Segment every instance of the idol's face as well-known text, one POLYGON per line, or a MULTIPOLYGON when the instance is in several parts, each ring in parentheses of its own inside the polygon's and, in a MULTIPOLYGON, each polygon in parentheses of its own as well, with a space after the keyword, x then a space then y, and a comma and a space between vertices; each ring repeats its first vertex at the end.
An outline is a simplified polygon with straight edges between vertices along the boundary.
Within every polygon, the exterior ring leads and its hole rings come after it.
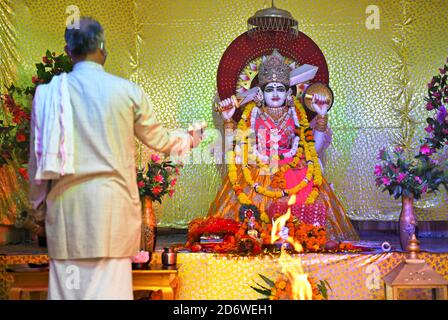
POLYGON ((286 87, 282 83, 276 82, 271 82, 266 85, 264 89, 264 100, 267 106, 272 107, 279 107, 283 106, 286 100, 287 95, 287 91, 286 87))

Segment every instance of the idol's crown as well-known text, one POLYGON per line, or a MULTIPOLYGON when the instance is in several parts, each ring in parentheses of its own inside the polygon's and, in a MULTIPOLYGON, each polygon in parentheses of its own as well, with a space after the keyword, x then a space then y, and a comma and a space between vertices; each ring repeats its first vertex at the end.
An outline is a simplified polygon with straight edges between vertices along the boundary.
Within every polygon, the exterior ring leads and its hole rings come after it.
POLYGON ((258 75, 259 85, 261 87, 271 82, 278 82, 284 84, 285 86, 289 86, 289 77, 291 69, 285 62, 285 58, 275 49, 272 54, 273 55, 263 57, 262 60, 258 75))

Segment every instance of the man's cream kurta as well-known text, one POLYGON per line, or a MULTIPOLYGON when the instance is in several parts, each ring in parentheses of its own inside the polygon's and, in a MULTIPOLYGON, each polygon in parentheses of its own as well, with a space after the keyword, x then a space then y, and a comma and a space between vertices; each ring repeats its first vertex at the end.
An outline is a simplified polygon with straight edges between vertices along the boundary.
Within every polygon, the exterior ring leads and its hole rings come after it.
POLYGON ((53 259, 116 258, 134 256, 139 250, 141 230, 141 207, 136 180, 135 147, 135 136, 145 144, 153 149, 168 153, 173 149, 188 148, 190 139, 170 139, 170 134, 156 119, 152 108, 144 91, 136 84, 105 72, 100 64, 86 61, 75 64, 73 71, 67 75, 70 97, 73 108, 75 158, 74 163, 75 175, 66 175, 59 179, 37 185, 33 179, 36 169, 33 144, 34 139, 31 135, 30 178, 30 200, 35 208, 46 194, 47 211, 46 216, 46 227, 49 256, 53 259))

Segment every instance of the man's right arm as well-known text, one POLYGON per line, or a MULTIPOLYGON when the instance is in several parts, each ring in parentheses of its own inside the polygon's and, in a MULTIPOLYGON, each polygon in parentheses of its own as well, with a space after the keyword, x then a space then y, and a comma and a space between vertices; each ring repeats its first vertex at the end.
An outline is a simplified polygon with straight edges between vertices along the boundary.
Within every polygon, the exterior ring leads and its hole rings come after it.
POLYGON ((161 124, 157 119, 152 106, 145 92, 140 88, 138 88, 136 100, 134 107, 134 131, 137 138, 150 148, 168 154, 184 154, 197 145, 200 141, 196 141, 187 133, 178 135, 174 135, 161 124))

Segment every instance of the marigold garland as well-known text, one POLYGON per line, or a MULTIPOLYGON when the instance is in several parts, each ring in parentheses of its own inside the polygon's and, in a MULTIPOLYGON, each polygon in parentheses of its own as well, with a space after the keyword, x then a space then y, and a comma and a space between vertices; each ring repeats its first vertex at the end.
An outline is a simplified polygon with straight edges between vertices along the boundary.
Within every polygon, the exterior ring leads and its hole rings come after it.
MULTIPOLYGON (((235 220, 215 217, 210 217, 206 218, 199 218, 189 222, 188 239, 185 247, 194 252, 202 251, 220 253, 234 253, 240 255, 255 255, 261 253, 263 249, 265 253, 270 252, 274 254, 277 247, 271 243, 272 224, 257 220, 253 221, 246 217, 239 222, 235 220), (201 236, 211 234, 221 236, 222 242, 214 243, 201 243, 201 236)), ((288 229, 288 235, 302 245, 304 252, 358 252, 367 249, 348 243, 338 243, 333 241, 335 246, 327 248, 327 234, 324 227, 299 222, 295 217, 290 217, 285 225, 288 229)))

